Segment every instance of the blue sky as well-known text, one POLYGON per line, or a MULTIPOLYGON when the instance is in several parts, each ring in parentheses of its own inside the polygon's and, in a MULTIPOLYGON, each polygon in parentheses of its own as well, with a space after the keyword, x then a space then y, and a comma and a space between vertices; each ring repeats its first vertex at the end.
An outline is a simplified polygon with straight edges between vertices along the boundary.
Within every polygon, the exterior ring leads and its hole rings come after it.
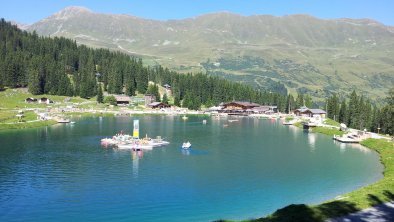
POLYGON ((394 26, 394 0, 328 0, 324 1, 316 0, 196 0, 194 1, 186 0, 87 0, 83 1, 79 0, 37 0, 33 1, 29 0, 0 0, 0 16, 6 19, 29 24, 36 22, 68 6, 83 6, 97 12, 120 14, 127 14, 145 18, 162 20, 173 19, 179 19, 192 17, 207 13, 221 11, 228 11, 244 15, 267 14, 279 16, 293 14, 308 14, 320 18, 328 19, 333 18, 370 18, 388 25, 394 26))

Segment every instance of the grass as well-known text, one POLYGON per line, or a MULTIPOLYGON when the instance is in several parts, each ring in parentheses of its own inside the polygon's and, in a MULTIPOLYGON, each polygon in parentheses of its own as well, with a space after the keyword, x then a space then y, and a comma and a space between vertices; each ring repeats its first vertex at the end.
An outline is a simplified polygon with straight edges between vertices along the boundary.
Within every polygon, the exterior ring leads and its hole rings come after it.
POLYGON ((23 122, 11 124, 0 124, 0 130, 18 129, 34 128, 46 126, 52 125, 57 123, 56 121, 52 120, 46 120, 48 121, 43 121, 27 122, 23 122))
MULTIPOLYGON (((315 133, 320 133, 331 136, 336 135, 342 136, 342 135, 346 133, 343 131, 341 131, 335 128, 323 127, 312 127, 310 132, 315 133)), ((301 122, 297 122, 293 124, 295 126, 302 129, 303 127, 302 123, 301 122)), ((328 119, 328 122, 333 123, 335 123, 335 121, 328 119)))
POLYGON ((326 118, 326 121, 325 119, 324 124, 333 126, 340 127, 340 123, 328 118, 326 118))
MULTIPOLYGON (((39 98, 46 97, 53 101, 58 103, 60 102, 64 102, 65 98, 70 98, 69 102, 74 103, 78 103, 82 102, 91 101, 77 97, 58 96, 52 95, 33 95, 30 93, 28 93, 26 89, 22 89, 18 88, 20 89, 8 89, 4 91, 0 91, 0 109, 10 109, 33 108, 43 108, 47 107, 47 104, 29 103, 31 104, 25 103, 25 99, 29 97, 35 98, 39 98)), ((55 106, 57 104, 51 104, 51 106, 55 106)))
POLYGON ((19 89, 8 89, 0 92, 0 130, 33 128, 45 126, 52 125, 57 122, 52 120, 46 121, 33 121, 37 119, 37 115, 32 111, 25 111, 30 108, 33 109, 39 108, 44 109, 51 107, 65 106, 65 98, 69 98, 69 103, 77 103, 88 102, 91 104, 96 104, 92 100, 88 100, 77 97, 72 97, 49 95, 33 95, 27 92, 27 89, 17 88, 19 89), (35 98, 39 98, 46 97, 50 99, 56 103, 48 105, 47 104, 29 103, 25 103, 25 99, 30 97, 35 98), (20 109, 24 109, 24 116, 21 120, 16 117, 16 115, 20 109))
POLYGON ((83 112, 70 112, 63 114, 68 117, 78 116, 79 117, 101 117, 99 116, 106 117, 112 117, 115 115, 112 113, 103 113, 95 112, 97 113, 83 112))
POLYGON ((16 118, 16 113, 11 111, 0 111, 0 123, 4 123, 8 121, 10 120, 8 119, 16 118))
POLYGON ((320 133, 332 136, 335 135, 343 136, 342 135, 346 132, 342 131, 338 130, 339 129, 324 127, 313 127, 312 129, 311 127, 311 132, 316 133, 320 133))
POLYGON ((285 122, 289 122, 293 120, 295 118, 291 116, 290 116, 285 118, 285 122))
POLYGON ((267 217, 251 220, 247 220, 251 222, 276 222, 299 221, 323 221, 327 219, 346 215, 376 205, 394 200, 394 143, 384 139, 366 139, 361 144, 379 153, 381 162, 384 166, 384 178, 376 182, 341 196, 341 200, 331 200, 318 205, 293 204, 280 209, 267 217))
POLYGON ((303 128, 303 127, 301 122, 297 122, 293 124, 295 126, 299 128, 303 128))

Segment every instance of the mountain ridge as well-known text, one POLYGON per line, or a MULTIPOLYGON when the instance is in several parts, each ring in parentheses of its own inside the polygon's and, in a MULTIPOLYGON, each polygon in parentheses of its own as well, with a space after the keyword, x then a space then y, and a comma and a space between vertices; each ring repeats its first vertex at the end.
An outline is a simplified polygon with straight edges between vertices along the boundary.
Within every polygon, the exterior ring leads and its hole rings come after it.
POLYGON ((201 71, 206 72, 267 89, 271 86, 265 82, 281 82, 289 91, 308 93, 321 98, 335 92, 342 93, 347 92, 349 87, 355 89, 372 98, 382 98, 389 85, 394 83, 394 61, 390 55, 394 50, 394 28, 370 19, 320 19, 309 15, 301 14, 281 16, 263 15, 244 16, 230 12, 211 13, 185 19, 160 21, 128 15, 97 13, 83 7, 69 7, 27 27, 31 31, 35 30, 39 35, 62 36, 74 39, 79 43, 95 47, 103 47, 143 56, 148 64, 160 64, 180 72, 201 71))

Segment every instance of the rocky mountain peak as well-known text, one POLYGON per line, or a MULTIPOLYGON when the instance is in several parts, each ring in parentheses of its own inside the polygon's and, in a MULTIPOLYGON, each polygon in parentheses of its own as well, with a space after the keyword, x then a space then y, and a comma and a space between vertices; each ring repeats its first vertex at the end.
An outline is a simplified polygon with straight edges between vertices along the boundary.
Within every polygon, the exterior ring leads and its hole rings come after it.
POLYGON ((85 7, 79 6, 69 6, 54 14, 53 17, 53 18, 61 20, 66 20, 70 18, 71 17, 79 16, 83 14, 91 13, 93 12, 89 9, 85 7))

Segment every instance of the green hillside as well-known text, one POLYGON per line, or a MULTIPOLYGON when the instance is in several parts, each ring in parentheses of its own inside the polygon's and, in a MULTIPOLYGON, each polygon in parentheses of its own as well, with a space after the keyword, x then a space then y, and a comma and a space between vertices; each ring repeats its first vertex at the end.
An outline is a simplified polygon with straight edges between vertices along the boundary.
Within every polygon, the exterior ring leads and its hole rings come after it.
POLYGON ((265 15, 245 16, 229 13, 215 13, 182 20, 156 21, 125 15, 99 14, 82 7, 69 7, 32 25, 28 29, 42 35, 61 36, 72 38, 81 43, 94 47, 103 47, 141 56, 151 65, 160 64, 178 72, 203 71, 270 90, 287 88, 291 92, 309 93, 313 97, 323 98, 335 91, 341 95, 348 94, 354 89, 368 97, 382 99, 387 91, 394 83, 394 60, 391 56, 394 50, 394 28, 366 19, 346 19, 324 20, 305 15, 293 15, 278 17, 265 15))

